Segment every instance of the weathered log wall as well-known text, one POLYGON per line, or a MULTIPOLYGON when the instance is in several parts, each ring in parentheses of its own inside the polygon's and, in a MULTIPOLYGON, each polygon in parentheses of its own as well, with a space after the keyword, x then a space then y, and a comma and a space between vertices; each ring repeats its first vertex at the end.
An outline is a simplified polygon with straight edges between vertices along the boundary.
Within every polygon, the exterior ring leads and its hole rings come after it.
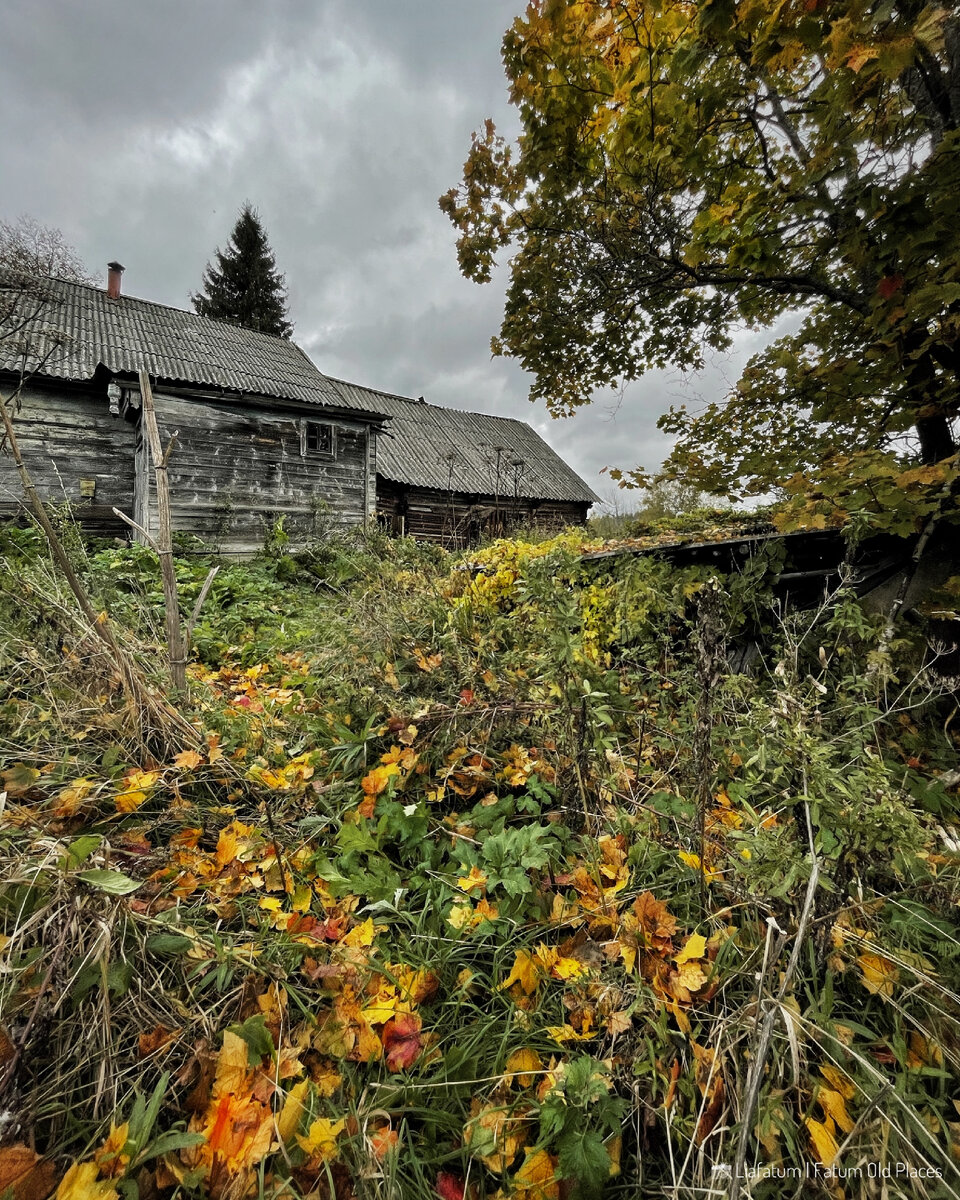
MULTIPOLYGON (((301 544, 327 526, 361 525, 372 505, 371 461, 374 436, 365 423, 336 418, 315 410, 280 409, 274 405, 191 399, 157 389, 155 404, 164 446, 176 431, 177 440, 169 461, 173 529, 193 534, 223 553, 246 555, 256 552, 280 522, 293 547, 301 544), (332 454, 313 453, 306 449, 301 423, 308 420, 333 426, 332 454)), ((138 488, 151 487, 150 521, 154 510, 150 472, 138 488)))
MULTIPOLYGON (((169 461, 173 529, 200 537, 209 547, 231 554, 250 555, 263 547, 266 536, 281 522, 293 548, 326 527, 358 525, 374 513, 375 495, 376 434, 365 422, 336 417, 319 408, 175 394, 158 385, 154 400, 163 444, 178 433, 169 461), (332 426, 332 453, 310 452, 305 444, 304 420, 332 426)), ((127 418, 110 415, 105 388, 58 385, 25 388, 15 421, 25 460, 42 499, 56 504, 67 502, 90 533, 127 537, 131 530, 111 511, 117 507, 151 532, 155 521, 154 477, 139 428, 138 392, 125 385, 134 407, 122 403, 127 418)), ((0 516, 12 516, 24 510, 19 481, 9 455, 0 456, 0 516)))
MULTIPOLYGON (((106 396, 63 384, 49 386, 31 385, 21 393, 21 405, 14 422, 23 457, 41 498, 53 504, 68 504, 87 531, 97 535, 126 536, 129 530, 113 513, 114 506, 129 514, 133 512, 135 428, 120 416, 110 416, 106 396)), ((10 517, 24 510, 24 500, 12 457, 7 453, 0 455, 0 517, 10 517)))
POLYGON ((439 542, 452 548, 462 548, 475 544, 483 537, 505 535, 517 529, 532 526, 549 529, 585 523, 588 509, 587 503, 467 495, 406 486, 377 476, 377 518, 382 527, 398 535, 407 535, 423 541, 439 542))

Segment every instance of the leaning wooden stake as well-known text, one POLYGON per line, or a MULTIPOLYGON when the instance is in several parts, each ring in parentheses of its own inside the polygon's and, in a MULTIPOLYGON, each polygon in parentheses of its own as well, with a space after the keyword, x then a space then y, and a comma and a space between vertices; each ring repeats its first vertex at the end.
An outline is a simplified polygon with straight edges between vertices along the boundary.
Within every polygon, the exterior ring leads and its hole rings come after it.
POLYGON ((177 584, 172 549, 172 533, 167 466, 169 455, 174 443, 172 438, 166 452, 162 448, 148 372, 140 369, 139 378, 142 401, 142 417, 154 468, 156 483, 158 527, 155 541, 159 558, 164 597, 169 672, 174 692, 186 691, 186 658, 178 598, 177 584))

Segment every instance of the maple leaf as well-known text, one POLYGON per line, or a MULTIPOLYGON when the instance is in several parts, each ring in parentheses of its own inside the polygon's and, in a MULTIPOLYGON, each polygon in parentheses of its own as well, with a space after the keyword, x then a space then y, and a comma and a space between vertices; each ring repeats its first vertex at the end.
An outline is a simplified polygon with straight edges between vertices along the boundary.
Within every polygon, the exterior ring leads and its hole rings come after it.
POLYGON ((176 755, 173 760, 174 765, 183 769, 192 770, 199 766, 203 761, 203 756, 194 750, 186 750, 176 755))
POLYGON ((129 1137, 129 1123, 125 1122, 118 1126, 111 1122, 110 1132, 103 1144, 94 1154, 94 1159, 101 1175, 106 1178, 113 1177, 123 1174, 130 1161, 130 1155, 124 1153, 124 1148, 127 1144, 129 1137))
POLYGON ((298 1135, 297 1142, 304 1151, 313 1158, 317 1158, 322 1162, 331 1162, 337 1157, 338 1151, 336 1143, 339 1136, 343 1131, 346 1123, 345 1119, 334 1121, 321 1117, 311 1123, 306 1136, 298 1135))
POLYGON ((641 894, 634 903, 633 910, 639 924, 643 942, 646 947, 668 954, 672 949, 672 937, 676 929, 677 919, 667 911, 666 904, 657 899, 648 891, 641 894))
POLYGON ((391 778, 400 774, 400 768, 395 761, 375 767, 361 779, 361 789, 367 797, 375 797, 385 791, 391 778))
POLYGON ((441 652, 430 655, 426 655, 419 649, 415 651, 415 659, 417 667, 424 673, 431 673, 437 669, 442 664, 443 656, 441 652))
POLYGON ((386 1022, 382 1034, 382 1040, 387 1068, 391 1071, 397 1071, 409 1069, 419 1055, 422 1043, 421 1035, 422 1021, 418 1014, 406 1013, 397 1016, 386 1022))
POLYGON ((140 1033, 138 1040, 138 1048, 140 1056, 144 1058, 162 1051, 168 1050, 182 1030, 171 1030, 158 1023, 150 1033, 140 1033))
POLYGON ((699 960, 703 958, 706 952, 706 940, 701 934, 692 934, 688 938, 683 947, 674 957, 674 961, 680 966, 692 960, 699 960))
POLYGON ((386 964, 395 977, 397 990, 403 1001, 408 1004, 417 1005, 427 1002, 435 996, 439 988, 440 982, 439 977, 432 971, 410 967, 400 964, 386 964))
POLYGON ((542 965, 535 956, 526 951, 518 951, 515 955, 514 964, 508 976, 499 986, 499 990, 503 990, 517 982, 527 996, 532 995, 537 988, 543 972, 542 965))
POLYGON ((488 882, 488 876, 475 865, 472 865, 467 876, 458 877, 457 886, 462 890, 467 892, 476 889, 484 893, 488 882))

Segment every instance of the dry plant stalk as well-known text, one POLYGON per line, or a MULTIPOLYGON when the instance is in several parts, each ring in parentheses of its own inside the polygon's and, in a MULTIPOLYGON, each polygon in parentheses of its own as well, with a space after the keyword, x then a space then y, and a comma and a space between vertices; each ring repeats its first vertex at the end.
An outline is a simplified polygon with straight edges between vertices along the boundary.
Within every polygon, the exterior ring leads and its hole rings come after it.
POLYGON ((0 394, 0 419, 5 440, 10 449, 31 514, 44 533, 53 558, 64 577, 86 621, 118 671, 123 688, 136 715, 142 737, 151 741, 158 733, 164 741, 179 745, 196 745, 200 739, 197 731, 178 711, 150 691, 145 679, 128 653, 120 645, 106 612, 98 613, 76 572, 36 490, 32 477, 24 461, 9 405, 17 400, 23 382, 9 399, 0 394))
POLYGON ((3 424, 4 434, 14 460, 23 490, 33 515, 45 534, 52 553, 83 613, 93 631, 107 650, 121 674, 125 689, 132 699, 141 700, 145 687, 129 657, 119 645, 105 613, 97 614, 85 589, 80 581, 37 493, 31 476, 24 462, 6 399, 0 395, 0 418, 3 424))

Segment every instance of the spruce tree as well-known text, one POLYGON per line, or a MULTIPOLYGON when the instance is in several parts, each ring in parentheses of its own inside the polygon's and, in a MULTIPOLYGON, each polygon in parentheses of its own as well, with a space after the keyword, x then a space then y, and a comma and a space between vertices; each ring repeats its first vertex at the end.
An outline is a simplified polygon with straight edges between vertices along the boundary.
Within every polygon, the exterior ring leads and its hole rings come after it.
POLYGON ((255 209, 247 202, 240 213, 225 251, 217 249, 214 263, 207 263, 203 279, 203 290, 190 297, 196 312, 200 315, 233 322, 260 332, 285 338, 291 337, 293 326, 287 319, 287 302, 284 276, 278 270, 263 226, 255 209))

